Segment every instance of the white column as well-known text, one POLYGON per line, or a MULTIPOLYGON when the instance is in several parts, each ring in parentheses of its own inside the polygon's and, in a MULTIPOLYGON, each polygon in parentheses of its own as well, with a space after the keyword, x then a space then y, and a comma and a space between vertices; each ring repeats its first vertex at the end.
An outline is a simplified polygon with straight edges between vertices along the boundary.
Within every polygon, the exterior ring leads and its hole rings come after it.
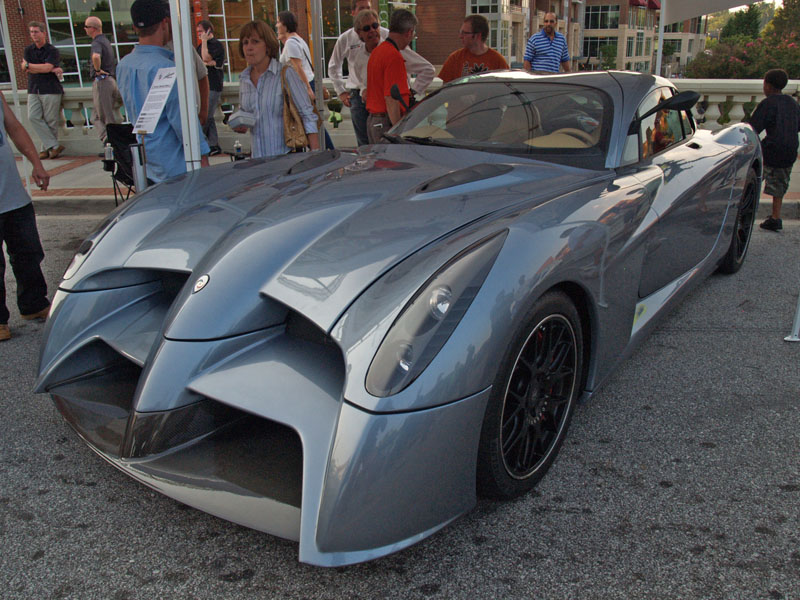
POLYGON ((197 115, 194 91, 196 77, 193 57, 191 53, 196 51, 191 45, 192 35, 192 13, 188 0, 170 0, 170 9, 177 78, 177 85, 181 116, 183 145, 187 171, 198 170, 201 166, 199 119, 197 115))

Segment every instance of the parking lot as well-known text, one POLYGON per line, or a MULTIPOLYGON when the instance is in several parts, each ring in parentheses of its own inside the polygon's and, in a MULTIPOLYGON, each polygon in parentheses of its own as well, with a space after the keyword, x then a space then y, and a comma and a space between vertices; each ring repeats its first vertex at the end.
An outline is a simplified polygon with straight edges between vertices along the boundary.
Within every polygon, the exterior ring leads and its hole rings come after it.
MULTIPOLYGON (((0 345, 0 544, 0 586, 2 598, 424 598, 799 598, 800 586, 800 343, 787 343, 800 288, 800 221, 785 220, 782 234, 756 229, 746 266, 735 276, 713 276, 673 312, 591 401, 578 407, 560 457, 534 493, 510 503, 481 501, 477 508, 421 544, 374 562, 333 570, 298 564, 296 544, 226 522, 180 504, 142 486, 102 461, 72 432, 46 396, 31 394, 43 324, 22 322, 11 301, 13 339, 0 345)), ((101 218, 88 207, 39 217, 39 228, 47 254, 45 270, 52 291, 77 245, 101 218)), ((9 272, 5 281, 12 300, 16 289, 9 272)))

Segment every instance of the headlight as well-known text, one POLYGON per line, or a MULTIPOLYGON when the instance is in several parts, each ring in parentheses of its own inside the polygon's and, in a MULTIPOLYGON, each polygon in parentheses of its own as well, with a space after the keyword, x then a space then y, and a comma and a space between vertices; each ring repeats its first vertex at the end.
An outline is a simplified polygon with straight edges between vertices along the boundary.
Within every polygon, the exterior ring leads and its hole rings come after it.
POLYGON ((118 221, 118 211, 114 211, 110 216, 106 218, 88 238, 83 241, 64 273, 61 279, 67 280, 74 276, 74 275, 86 259, 91 251, 96 245, 118 221))
POLYGON ((430 363, 449 338, 479 291, 506 238, 506 231, 469 247, 446 264, 429 279, 406 305, 390 328, 377 351, 369 369, 366 380, 367 391, 374 396, 383 397, 398 393, 407 387, 430 363))
POLYGON ((83 241, 64 273, 62 279, 67 280, 72 277, 83 263, 88 255, 93 245, 92 241, 88 239, 83 241))

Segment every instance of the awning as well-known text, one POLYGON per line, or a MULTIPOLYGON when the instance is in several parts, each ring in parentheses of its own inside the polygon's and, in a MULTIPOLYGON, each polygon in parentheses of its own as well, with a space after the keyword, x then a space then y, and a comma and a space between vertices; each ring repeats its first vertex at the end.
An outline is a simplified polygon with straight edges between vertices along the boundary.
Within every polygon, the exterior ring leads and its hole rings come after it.
POLYGON ((649 9, 653 9, 660 10, 661 8, 661 2, 658 0, 648 0, 647 5, 649 9))
POLYGON ((637 6, 646 7, 647 5, 647 0, 630 0, 629 4, 631 5, 629 6, 637 6))
POLYGON ((669 24, 683 21, 689 19, 729 9, 743 4, 743 2, 735 0, 704 0, 701 2, 697 0, 661 0, 662 8, 661 16, 663 24, 669 24))
MULTIPOLYGON (((701 3, 697 0, 660 0, 661 8, 659 20, 659 41, 657 48, 656 73, 660 73, 664 40, 664 27, 670 24, 684 21, 684 20, 725 10, 741 5, 741 0, 705 0, 701 3)), ((632 0, 630 5, 635 5, 632 0)))

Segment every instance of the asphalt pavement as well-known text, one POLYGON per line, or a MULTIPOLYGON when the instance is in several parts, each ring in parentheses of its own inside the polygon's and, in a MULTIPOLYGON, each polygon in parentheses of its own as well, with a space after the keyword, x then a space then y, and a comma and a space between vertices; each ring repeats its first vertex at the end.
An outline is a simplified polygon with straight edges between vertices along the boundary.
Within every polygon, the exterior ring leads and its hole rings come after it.
MULTIPOLYGON (((23 322, 11 301, 13 339, 0 344, 0 591, 2 598, 150 599, 155 598, 683 598, 788 599, 800 596, 800 343, 787 343, 800 290, 800 221, 786 219, 782 233, 755 230, 749 257, 738 275, 711 277, 667 318, 589 403, 578 405, 566 443, 552 469, 534 492, 513 502, 481 501, 474 510, 430 538, 406 550, 366 564, 328 570, 298 563, 296 544, 226 522, 173 501, 128 478, 94 454, 64 422, 47 396, 32 393, 43 323, 23 322)), ((37 203, 39 229, 47 253, 43 268, 52 291, 78 245, 105 213, 108 200, 77 198, 37 203)), ((9 272, 5 278, 9 298, 14 298, 15 284, 9 272)))

